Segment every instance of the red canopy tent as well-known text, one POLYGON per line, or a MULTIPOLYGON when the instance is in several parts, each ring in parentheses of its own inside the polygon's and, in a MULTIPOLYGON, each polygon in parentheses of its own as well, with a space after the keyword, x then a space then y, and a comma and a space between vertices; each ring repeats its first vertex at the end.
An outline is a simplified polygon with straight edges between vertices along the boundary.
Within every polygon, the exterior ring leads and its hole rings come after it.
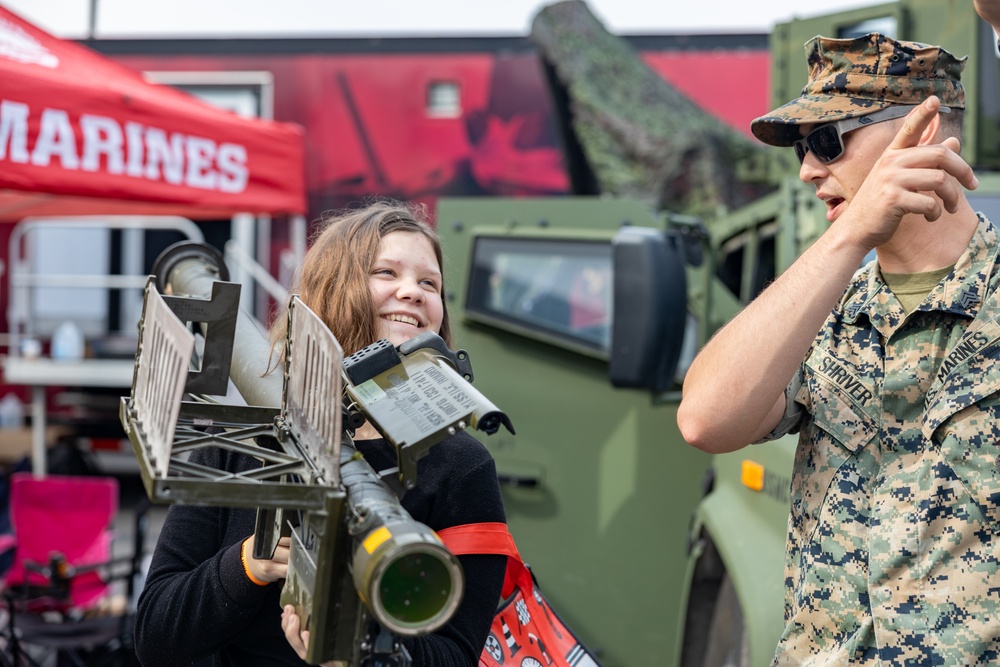
POLYGON ((179 90, 145 81, 140 74, 127 69, 78 44, 55 38, 0 6, 0 220, 15 220, 31 215, 144 214, 180 215, 195 219, 226 218, 235 213, 305 214, 304 153, 302 129, 295 125, 245 117, 211 106, 179 90))

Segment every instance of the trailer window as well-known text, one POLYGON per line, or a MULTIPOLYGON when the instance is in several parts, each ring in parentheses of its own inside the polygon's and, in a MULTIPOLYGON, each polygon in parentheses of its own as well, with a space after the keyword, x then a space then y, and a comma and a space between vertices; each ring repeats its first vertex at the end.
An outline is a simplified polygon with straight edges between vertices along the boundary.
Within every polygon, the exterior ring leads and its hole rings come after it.
POLYGON ((466 310, 486 317, 602 351, 608 350, 612 313, 612 286, 611 245, 607 242, 490 238, 481 237, 476 240, 466 310))
POLYGON ((462 112, 460 91, 458 83, 453 81, 433 81, 428 84, 426 98, 426 113, 429 118, 458 118, 462 112))

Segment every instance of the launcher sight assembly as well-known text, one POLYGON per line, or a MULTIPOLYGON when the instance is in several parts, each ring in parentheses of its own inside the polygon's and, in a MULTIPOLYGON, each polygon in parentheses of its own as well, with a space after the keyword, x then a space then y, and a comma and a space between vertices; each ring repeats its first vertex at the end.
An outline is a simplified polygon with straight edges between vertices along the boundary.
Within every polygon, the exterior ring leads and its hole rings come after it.
POLYGON ((413 519, 399 502, 400 493, 419 484, 417 462, 432 446, 450 435, 470 427, 494 434, 501 424, 512 430, 509 418, 471 385, 472 372, 466 352, 449 350, 439 336, 427 333, 396 349, 385 339, 345 359, 338 341, 318 317, 296 297, 291 299, 283 372, 265 373, 272 355, 263 327, 238 308, 239 286, 225 281, 226 268, 219 254, 204 244, 181 243, 166 250, 158 260, 146 289, 132 390, 121 402, 121 420, 135 452, 146 491, 153 502, 257 508, 254 557, 270 558, 281 536, 291 537, 288 573, 282 593, 282 604, 293 604, 310 635, 309 664, 337 660, 350 665, 410 665, 410 659, 400 638, 431 633, 447 623, 461 602, 464 585, 460 564, 431 529, 413 519), (350 434, 364 421, 369 421, 397 451, 397 469, 375 472, 355 449, 350 434), (259 459, 262 467, 241 474, 200 465, 197 450, 215 446, 259 459), (197 352, 191 325, 197 325, 205 340, 197 352))
POLYGON ((396 348, 385 338, 346 358, 343 363, 348 414, 362 413, 396 449, 399 464, 398 477, 405 490, 417 484, 417 462, 433 445, 460 430, 470 427, 493 435, 503 423, 513 434, 513 427, 508 417, 480 393, 471 387, 472 370, 466 351, 450 351, 440 337, 432 333, 424 333, 396 348))

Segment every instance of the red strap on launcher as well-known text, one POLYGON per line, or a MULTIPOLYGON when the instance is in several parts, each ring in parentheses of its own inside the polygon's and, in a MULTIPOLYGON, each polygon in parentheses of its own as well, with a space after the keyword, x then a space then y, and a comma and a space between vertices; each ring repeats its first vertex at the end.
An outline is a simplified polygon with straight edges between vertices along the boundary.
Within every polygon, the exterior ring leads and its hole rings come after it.
POLYGON ((597 660, 549 606, 528 569, 523 563, 506 524, 497 522, 462 525, 437 531, 440 538, 454 555, 491 554, 508 556, 506 574, 502 595, 503 601, 498 608, 479 661, 479 667, 503 667, 535 665, 553 667, 601 667, 597 660))
POLYGON ((502 593, 503 598, 509 597, 513 591, 516 584, 527 586, 526 591, 531 589, 531 574, 524 565, 513 539, 506 524, 499 522, 483 522, 474 524, 467 524, 443 529, 436 532, 447 548, 455 555, 508 555, 508 563, 502 593))

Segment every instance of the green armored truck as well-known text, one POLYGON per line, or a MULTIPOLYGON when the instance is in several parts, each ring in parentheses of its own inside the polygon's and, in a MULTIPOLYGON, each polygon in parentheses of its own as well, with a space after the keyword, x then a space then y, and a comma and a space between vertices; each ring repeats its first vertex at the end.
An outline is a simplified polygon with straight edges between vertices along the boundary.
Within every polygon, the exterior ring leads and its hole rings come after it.
MULTIPOLYGON (((684 444, 675 420, 685 368, 701 345, 826 229, 825 206, 795 177, 797 166, 790 152, 769 148, 762 168, 772 191, 749 204, 712 216, 681 216, 648 203, 618 198, 500 199, 442 199, 436 222, 445 246, 447 297, 458 342, 472 355, 478 387, 513 417, 518 434, 497 436, 486 442, 497 461, 511 531, 550 602, 607 667, 768 665, 783 625, 783 571, 790 477, 795 437, 712 458, 684 444)), ((802 44, 816 34, 845 37, 877 31, 902 39, 937 43, 957 54, 971 55, 964 75, 968 98, 964 157, 976 168, 981 186, 969 199, 994 220, 1000 217, 1000 67, 993 33, 967 1, 904 0, 776 26, 772 38, 772 91, 774 107, 798 95, 806 75, 802 44)), ((726 396, 719 396, 719 410, 726 410, 726 396)))

